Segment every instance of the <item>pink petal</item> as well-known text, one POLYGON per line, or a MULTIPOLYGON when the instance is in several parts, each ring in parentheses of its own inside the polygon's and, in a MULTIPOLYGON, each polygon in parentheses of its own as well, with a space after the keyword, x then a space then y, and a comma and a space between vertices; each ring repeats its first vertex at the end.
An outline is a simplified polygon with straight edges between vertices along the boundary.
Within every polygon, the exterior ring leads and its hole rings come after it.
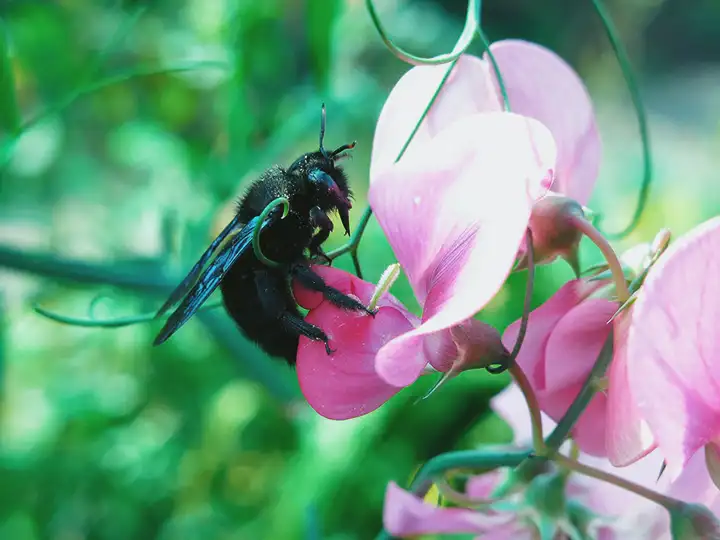
MULTIPOLYGON (((581 451, 594 456, 605 456, 605 433, 607 400, 603 393, 597 393, 572 429, 571 434, 581 451)), ((541 409, 557 422, 561 419, 579 392, 583 383, 578 383, 558 391, 552 392, 543 392, 538 394, 538 399, 541 409)))
MULTIPOLYGON (((546 386, 545 373, 545 352, 547 341, 552 331, 561 319, 584 298, 601 285, 586 282, 582 280, 572 280, 563 285, 553 296, 530 314, 526 335, 517 358, 517 362, 523 369, 535 390, 544 390, 546 386)), ((520 325, 520 319, 510 325, 506 330, 503 336, 503 343, 508 350, 512 350, 517 339, 520 325)))
POLYGON ((402 489, 392 481, 387 486, 383 515, 383 523, 386 531, 392 535, 405 537, 422 534, 446 534, 479 533, 484 532, 493 527, 508 521, 508 517, 497 517, 485 516, 476 511, 460 508, 448 508, 436 507, 424 502, 412 494, 402 489))
POLYGON ((627 334, 632 316, 632 307, 626 312, 617 317, 614 324, 614 350, 613 357, 608 373, 609 385, 607 394, 608 400, 606 443, 609 458, 613 465, 622 467, 634 462, 654 449, 654 441, 642 416, 632 393, 628 378, 627 334))
MULTIPOLYGON (((420 322, 399 304, 391 295, 385 294, 378 303, 379 311, 374 318, 366 314, 344 311, 325 300, 307 314, 306 320, 322 328, 328 334, 334 353, 328 356, 323 343, 301 337, 297 357, 297 372, 301 390, 310 405, 321 415, 331 419, 341 420, 361 416, 376 409, 399 391, 398 387, 389 385, 376 374, 374 366, 376 352, 390 339, 411 329, 420 322)), ((329 283, 347 294, 353 294, 366 304, 370 299, 374 286, 340 270, 328 268, 315 268, 329 283)))
MULTIPOLYGON (((401 149, 438 88, 448 66, 421 66, 410 69, 396 84, 390 93, 379 116, 374 137, 370 170, 370 182, 374 182, 379 173, 394 163, 401 149)), ((458 62, 404 155, 409 160, 424 143, 457 120, 478 112, 500 111, 501 107, 485 62, 473 56, 463 55, 458 62)))
POLYGON ((423 355, 426 361, 439 371, 444 372, 448 371, 459 356, 458 347, 452 335, 451 329, 438 332, 426 336, 423 342, 423 355))
POLYGON ((665 480, 666 487, 665 491, 670 496, 689 503, 704 504, 716 514, 720 514, 720 492, 712 480, 707 468, 705 453, 701 449, 691 457, 683 470, 676 480, 668 483, 669 475, 665 480))
POLYGON ((692 455, 720 433, 720 335, 717 331, 720 320, 720 280, 720 217, 706 222, 671 245, 650 272, 635 305, 628 337, 628 380, 641 412, 667 460, 669 475, 674 479, 692 455))
POLYGON ((553 329, 548 339, 545 352, 545 370, 546 392, 560 390, 570 385, 583 382, 590 372, 611 330, 611 326, 608 322, 618 309, 618 304, 598 297, 584 300, 566 314, 553 329))
POLYGON ((377 371, 390 383, 402 386, 408 384, 408 375, 416 371, 403 366, 406 355, 416 360, 422 356, 423 336, 448 328, 473 316, 496 294, 511 270, 519 244, 523 237, 534 199, 531 193, 538 193, 543 179, 553 167, 554 153, 552 138, 542 124, 511 113, 488 113, 467 117, 455 123, 428 143, 415 159, 402 161, 384 172, 370 188, 369 201, 423 308, 423 323, 419 328, 388 343, 378 354, 377 371), (468 196, 472 194, 485 193, 480 197, 468 196))
MULTIPOLYGON (((591 100, 583 83, 577 74, 564 60, 548 49, 535 44, 519 40, 504 40, 491 45, 491 50, 498 64, 508 95, 511 110, 520 114, 536 118, 550 129, 558 147, 558 159, 553 190, 573 198, 582 204, 587 204, 598 174, 601 158, 601 145, 591 100)), ((496 81, 498 96, 500 91, 496 81)))
POLYGON ((466 484, 465 491, 467 496, 473 499, 488 499, 492 497, 492 492, 501 480, 501 473, 497 470, 486 473, 470 477, 466 484))

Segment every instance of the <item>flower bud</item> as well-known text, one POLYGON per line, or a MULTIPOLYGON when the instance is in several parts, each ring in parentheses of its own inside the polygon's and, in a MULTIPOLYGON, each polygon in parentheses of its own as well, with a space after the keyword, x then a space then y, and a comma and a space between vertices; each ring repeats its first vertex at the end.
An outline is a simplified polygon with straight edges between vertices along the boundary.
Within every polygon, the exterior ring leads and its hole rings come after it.
POLYGON ((705 506, 696 504, 681 503, 670 510, 671 523, 670 525, 673 540, 720 540, 720 524, 714 514, 705 506))
MULTIPOLYGON (((553 262, 558 256, 566 259, 577 275, 579 275, 578 246, 583 234, 574 226, 573 217, 584 217, 582 206, 573 199, 552 193, 537 201, 533 207, 529 223, 529 227, 532 233, 535 258, 537 264, 553 262)), ((524 248, 517 269, 527 268, 527 254, 524 248)))

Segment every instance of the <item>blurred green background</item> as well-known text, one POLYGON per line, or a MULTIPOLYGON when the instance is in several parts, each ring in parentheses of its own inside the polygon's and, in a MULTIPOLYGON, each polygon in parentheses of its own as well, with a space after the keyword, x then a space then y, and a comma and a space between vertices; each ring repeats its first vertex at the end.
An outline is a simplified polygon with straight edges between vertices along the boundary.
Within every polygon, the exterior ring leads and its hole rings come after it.
MULTIPOLYGON (((359 144, 347 166, 357 198, 355 221, 364 205, 374 122, 392 85, 407 68, 383 47, 361 0, 306 0, 1 1, 0 132, 0 539, 114 540, 139 539, 368 539, 380 529, 383 493, 389 479, 404 483, 422 461, 442 451, 509 439, 509 429, 487 410, 488 399, 508 382, 506 378, 466 372, 426 400, 415 403, 434 381, 421 381, 376 412, 357 420, 334 422, 319 417, 302 401, 293 372, 246 342, 221 310, 204 311, 163 347, 151 348, 157 322, 118 328, 81 328, 55 323, 33 312, 33 304, 67 315, 108 319, 153 312, 227 219, 229 206, 248 180, 273 163, 285 164, 317 145, 320 103, 327 103, 329 146, 357 139, 359 144)), ((718 132, 720 113, 720 6, 717 0, 616 0, 608 6, 633 59, 649 111, 656 168, 650 204, 639 228, 618 248, 649 240, 662 225, 679 234, 718 212, 718 132)), ((565 57, 585 78, 595 101, 606 152, 592 207, 604 216, 603 226, 612 231, 625 227, 632 212, 642 174, 640 142, 626 87, 590 0, 485 2, 483 25, 492 40, 518 36, 547 45, 565 57)), ((462 27, 466 1, 377 1, 386 28, 399 44, 421 56, 449 51, 462 27)), ((514 275, 482 317, 503 328, 520 315, 525 275, 514 275)), ((376 223, 372 220, 359 250, 366 278, 373 282, 394 258, 376 223)), ((533 302, 538 305, 572 274, 563 262, 541 268, 533 302)), ((410 306, 417 308, 406 282, 400 281, 392 291, 410 306)), ((585 246, 583 263, 597 262, 597 252, 585 246)), ((349 257, 336 264, 351 269, 349 257)), ((328 247, 341 245, 337 233, 328 247)))

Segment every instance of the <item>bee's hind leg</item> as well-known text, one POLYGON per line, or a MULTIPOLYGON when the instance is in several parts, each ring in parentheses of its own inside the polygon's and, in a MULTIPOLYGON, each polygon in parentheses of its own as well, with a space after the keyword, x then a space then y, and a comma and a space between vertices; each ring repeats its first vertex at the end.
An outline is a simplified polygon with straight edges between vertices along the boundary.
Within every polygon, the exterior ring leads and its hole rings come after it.
POLYGON ((312 340, 324 342, 325 348, 328 355, 335 351, 329 347, 329 339, 326 333, 320 328, 304 320, 297 311, 294 305, 290 308, 283 288, 271 274, 264 270, 255 271, 255 282, 262 309, 267 316, 275 318, 287 332, 295 336, 302 335, 312 340))
POLYGON ((297 263, 291 267, 291 275, 301 286, 309 290, 322 293, 325 298, 333 304, 343 309, 355 311, 363 311, 374 317, 377 313, 377 309, 371 310, 357 299, 347 295, 337 289, 326 284, 323 279, 308 266, 301 263, 297 263))

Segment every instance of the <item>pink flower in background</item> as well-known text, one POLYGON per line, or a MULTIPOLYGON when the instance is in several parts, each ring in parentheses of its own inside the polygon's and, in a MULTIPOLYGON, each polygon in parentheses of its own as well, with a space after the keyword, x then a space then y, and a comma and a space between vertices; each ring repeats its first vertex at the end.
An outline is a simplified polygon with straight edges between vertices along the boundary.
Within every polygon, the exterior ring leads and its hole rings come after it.
POLYGON ((487 113, 466 116, 415 147, 419 151, 381 170, 373 177, 368 198, 378 220, 423 309, 420 326, 391 340, 378 351, 375 368, 383 379, 394 386, 405 386, 415 381, 428 362, 441 371, 448 370, 447 344, 453 340, 450 329, 469 320, 490 301, 505 281, 512 268, 518 247, 523 239, 533 202, 543 190, 542 186, 555 162, 555 146, 549 131, 537 121, 511 113, 487 113))
MULTIPOLYGON (((535 539, 538 534, 532 509, 517 505, 518 512, 507 511, 511 506, 506 504, 504 512, 490 509, 483 513, 465 508, 439 508, 426 502, 390 483, 387 488, 384 511, 384 526, 391 535, 403 537, 424 534, 461 533, 478 534, 481 539, 535 539)), ((639 540, 666 540, 670 538, 668 516, 663 509, 649 501, 615 486, 571 473, 565 492, 574 502, 595 513, 597 518, 588 524, 585 532, 605 540, 621 540, 627 538, 639 540)), ((492 400, 492 408, 513 427, 516 445, 526 445, 530 443, 531 431, 528 410, 521 393, 516 386, 511 386, 492 400)), ((661 461, 660 456, 649 456, 632 466, 621 470, 613 469, 609 462, 581 454, 580 461, 615 473, 648 487, 653 486, 661 461)), ((472 478, 467 482, 466 495, 474 499, 488 499, 501 477, 500 473, 494 472, 472 478)), ((543 414, 543 425, 548 432, 555 424, 543 414)), ((559 521, 555 524, 562 529, 567 523, 559 521)), ((520 500, 517 494, 514 499, 520 500)))
POLYGON ((673 243, 650 271, 635 303, 627 341, 627 375, 629 388, 660 449, 666 457, 669 477, 676 477, 696 453, 706 447, 709 467, 719 485, 717 477, 720 447, 720 304, 720 217, 706 222, 673 243))
MULTIPOLYGON (((601 298, 590 296, 607 284, 603 282, 590 283, 584 280, 572 280, 564 285, 546 302, 530 314, 526 336, 516 361, 527 376, 537 396, 541 409, 555 421, 559 421, 578 393, 596 360, 611 329, 608 322, 618 309, 617 303, 601 298)), ((572 436, 582 451, 592 455, 606 456, 605 441, 607 398, 603 392, 598 392, 573 428, 572 436)), ((508 327, 503 336, 505 347, 512 348, 517 338, 520 321, 516 321, 508 327)))

